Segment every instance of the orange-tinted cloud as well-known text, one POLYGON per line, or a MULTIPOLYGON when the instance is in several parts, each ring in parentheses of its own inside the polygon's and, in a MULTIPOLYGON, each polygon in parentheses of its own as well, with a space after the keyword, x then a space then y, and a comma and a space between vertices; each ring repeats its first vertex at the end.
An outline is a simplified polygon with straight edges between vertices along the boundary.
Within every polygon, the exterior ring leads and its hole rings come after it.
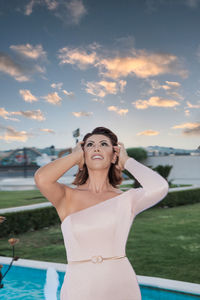
POLYGON ((147 109, 149 107, 174 107, 180 105, 180 103, 175 100, 171 99, 161 98, 163 97, 154 96, 156 97, 151 97, 147 100, 138 100, 131 103, 136 107, 134 108, 141 109, 147 109))
POLYGON ((143 135, 148 136, 152 136, 160 134, 160 132, 158 131, 153 130, 149 129, 150 130, 147 130, 137 133, 138 136, 143 135))
POLYGON ((184 129, 182 133, 184 135, 198 135, 199 137, 200 133, 200 122, 197 122, 193 123, 185 123, 178 125, 173 126, 172 129, 184 129))
POLYGON ((137 50, 139 51, 134 51, 132 56, 123 57, 105 58, 100 61, 98 65, 101 69, 101 74, 108 77, 115 79, 122 77, 126 77, 129 75, 134 75, 140 78, 147 78, 152 76, 156 76, 169 73, 173 74, 177 74, 183 77, 187 77, 187 72, 179 65, 177 56, 170 54, 149 53, 144 50, 137 50))
POLYGON ((28 102, 32 102, 37 101, 39 100, 28 90, 26 89, 24 90, 19 90, 20 95, 21 95, 24 100, 24 101, 28 102))
POLYGON ((95 51, 93 51, 89 54, 84 50, 78 48, 72 49, 71 49, 68 47, 64 47, 57 52, 59 52, 58 57, 60 60, 60 64, 69 64, 76 65, 81 69, 85 69, 89 66, 91 65, 95 65, 95 64, 98 59, 97 55, 95 51))
POLYGON ((63 83, 61 82, 59 83, 52 83, 51 86, 52 88, 59 89, 59 91, 62 87, 63 83))
POLYGON ((188 108, 200 108, 200 104, 193 104, 188 101, 186 102, 188 106, 188 108))
POLYGON ((71 98, 74 98, 75 96, 73 92, 68 92, 68 91, 64 89, 62 90, 64 94, 71 98))
POLYGON ((37 60, 39 58, 46 58, 46 53, 43 49, 42 45, 38 45, 34 46, 30 44, 27 43, 26 45, 11 45, 10 48, 11 49, 26 57, 30 59, 37 60))
POLYGON ((62 101, 62 99, 58 94, 57 92, 53 92, 55 93, 50 93, 46 96, 42 97, 43 98, 49 103, 55 105, 60 105, 62 101))
POLYGON ((76 117, 86 116, 87 117, 91 116, 93 113, 94 112, 85 112, 82 111, 78 112, 72 112, 72 114, 76 117))
POLYGON ((55 134, 55 131, 51 129, 45 128, 39 130, 45 132, 55 134))
MULTIPOLYGON (((177 56, 169 53, 151 53, 145 50, 140 50, 132 49, 129 51, 130 55, 123 55, 109 54, 111 55, 106 57, 103 54, 96 51, 87 51, 83 49, 79 48, 74 48, 64 47, 57 52, 59 52, 58 57, 60 60, 60 64, 68 64, 77 65, 81 69, 85 69, 90 66, 93 66, 99 69, 99 74, 113 79, 117 79, 122 77, 126 77, 130 75, 134 75, 140 78, 148 78, 152 76, 156 76, 169 73, 170 74, 177 74, 184 78, 188 76, 187 70, 184 69, 179 60, 177 56)), ((168 86, 173 85, 173 82, 168 81, 168 86)))
POLYGON ((23 116, 29 119, 32 119, 38 121, 44 121, 46 119, 40 109, 36 109, 38 110, 23 111, 13 112, 9 113, 12 115, 18 115, 23 116))
POLYGON ((124 92, 123 91, 126 85, 126 81, 122 80, 121 80, 117 82, 102 80, 98 82, 87 82, 86 85, 86 92, 95 96, 103 98, 104 97, 108 94, 117 94, 118 91, 124 92))
POLYGON ((25 75, 25 70, 11 58, 7 55, 6 54, 0 53, 0 72, 2 72, 6 74, 11 76, 12 77, 16 80, 20 82, 30 81, 28 80, 30 80, 29 76, 25 75))
POLYGON ((108 111, 113 111, 120 115, 126 115, 128 113, 128 109, 121 109, 116 106, 109 106, 107 107, 108 111))
MULTIPOLYGON (((179 61, 178 57, 172 54, 164 53, 150 53, 145 50, 140 50, 132 49, 132 54, 126 56, 114 55, 109 57, 105 57, 100 52, 99 54, 95 51, 90 51, 90 54, 85 50, 78 48, 70 48, 66 47, 59 50, 59 54, 58 56, 61 64, 68 64, 77 65, 81 69, 85 69, 90 66, 93 66, 99 69, 99 74, 113 79, 117 79, 121 77, 126 77, 130 75, 134 75, 140 78, 148 78, 152 76, 156 76, 169 73, 172 74, 177 74, 184 78, 187 77, 187 70, 185 70, 179 61)), ((168 82, 168 86, 171 84, 168 82)))
POLYGON ((12 116, 12 112, 9 112, 4 109, 5 108, 0 108, 0 116, 3 118, 7 120, 18 121, 20 121, 18 119, 9 117, 11 114, 12 116))
POLYGON ((5 141, 8 142, 17 141, 26 142, 28 138, 33 136, 33 135, 25 131, 18 131, 14 128, 10 126, 0 126, 0 131, 3 131, 3 135, 0 135, 0 139, 5 141))

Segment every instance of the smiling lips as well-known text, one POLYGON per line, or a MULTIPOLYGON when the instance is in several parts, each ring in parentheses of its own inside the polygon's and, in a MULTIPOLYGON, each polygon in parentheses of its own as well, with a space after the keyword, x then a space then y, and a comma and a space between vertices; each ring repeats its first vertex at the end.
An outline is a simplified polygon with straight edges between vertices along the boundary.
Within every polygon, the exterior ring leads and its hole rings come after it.
POLYGON ((91 157, 94 161, 94 159, 101 159, 102 161, 103 157, 104 156, 98 155, 94 155, 91 157))

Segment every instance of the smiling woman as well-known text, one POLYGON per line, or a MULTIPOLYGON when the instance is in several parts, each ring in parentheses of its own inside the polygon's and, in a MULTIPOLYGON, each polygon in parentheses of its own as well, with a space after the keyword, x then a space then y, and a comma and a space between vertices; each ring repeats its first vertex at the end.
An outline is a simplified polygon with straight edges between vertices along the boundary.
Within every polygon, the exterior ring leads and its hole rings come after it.
POLYGON ((102 127, 97 127, 92 132, 85 135, 82 141, 78 142, 71 154, 53 161, 37 170, 35 174, 35 181, 41 192, 55 207, 61 220, 61 225, 66 251, 68 263, 60 295, 62 300, 125 300, 141 300, 141 293, 136 275, 125 253, 128 234, 134 218, 137 214, 154 205, 164 198, 168 191, 168 182, 157 173, 128 156, 123 144, 119 142, 116 135, 109 129, 102 127), (123 193, 115 187, 122 182, 122 169, 127 169, 141 184, 142 188, 131 189, 123 193), (79 165, 79 170, 73 183, 78 186, 73 189, 56 181, 74 165, 79 165))
MULTIPOLYGON (((92 132, 85 135, 83 139, 81 146, 84 151, 85 162, 82 168, 80 168, 73 183, 75 185, 82 185, 87 182, 88 177, 92 177, 94 176, 89 176, 90 168, 93 169, 93 166, 98 167, 99 164, 100 168, 104 166, 109 167, 108 174, 108 179, 111 186, 115 187, 121 183, 123 179, 120 169, 116 167, 118 163, 118 155, 115 160, 110 160, 112 155, 117 151, 114 147, 118 145, 118 138, 113 132, 108 129, 104 127, 96 127, 92 132), (95 160, 95 165, 92 159, 92 155, 100 155, 103 157, 103 161, 95 160)), ((96 185, 98 184, 96 181, 96 185)))

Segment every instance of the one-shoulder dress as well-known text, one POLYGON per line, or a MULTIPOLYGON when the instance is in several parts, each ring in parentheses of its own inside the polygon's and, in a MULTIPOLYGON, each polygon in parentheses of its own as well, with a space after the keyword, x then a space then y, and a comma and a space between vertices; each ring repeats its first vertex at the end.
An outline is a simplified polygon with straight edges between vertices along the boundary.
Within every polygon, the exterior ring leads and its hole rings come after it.
POLYGON ((66 271, 61 289, 60 296, 60 300, 141 300, 141 294, 139 284, 134 270, 125 253, 127 240, 131 226, 136 215, 149 208, 155 205, 167 195, 169 187, 168 182, 160 175, 155 171, 144 165, 130 156, 126 161, 124 167, 127 170, 136 178, 142 187, 136 188, 132 188, 114 197, 94 205, 71 214, 66 217, 61 224, 61 228, 65 246, 68 263, 66 266, 66 271), (68 264, 71 261, 89 260, 89 261, 68 264), (102 258, 117 257, 122 258, 102 260, 102 258))

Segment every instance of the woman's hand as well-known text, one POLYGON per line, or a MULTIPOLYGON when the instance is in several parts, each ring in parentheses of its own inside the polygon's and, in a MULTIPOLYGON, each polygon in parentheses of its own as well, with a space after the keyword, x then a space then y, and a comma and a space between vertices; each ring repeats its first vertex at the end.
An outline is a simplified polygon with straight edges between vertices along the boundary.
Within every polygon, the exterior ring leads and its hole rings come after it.
POLYGON ((116 168, 122 171, 123 169, 124 171, 124 166, 126 161, 129 157, 124 147, 124 144, 122 142, 118 142, 118 145, 120 146, 113 146, 115 151, 116 151, 116 156, 120 157, 119 158, 118 161, 118 165, 117 163, 116 168))
POLYGON ((83 166, 85 162, 84 156, 84 152, 82 146, 83 143, 84 145, 84 141, 79 141, 76 145, 72 150, 72 154, 73 152, 77 157, 77 163, 79 167, 80 170, 84 169, 83 168, 83 166))

